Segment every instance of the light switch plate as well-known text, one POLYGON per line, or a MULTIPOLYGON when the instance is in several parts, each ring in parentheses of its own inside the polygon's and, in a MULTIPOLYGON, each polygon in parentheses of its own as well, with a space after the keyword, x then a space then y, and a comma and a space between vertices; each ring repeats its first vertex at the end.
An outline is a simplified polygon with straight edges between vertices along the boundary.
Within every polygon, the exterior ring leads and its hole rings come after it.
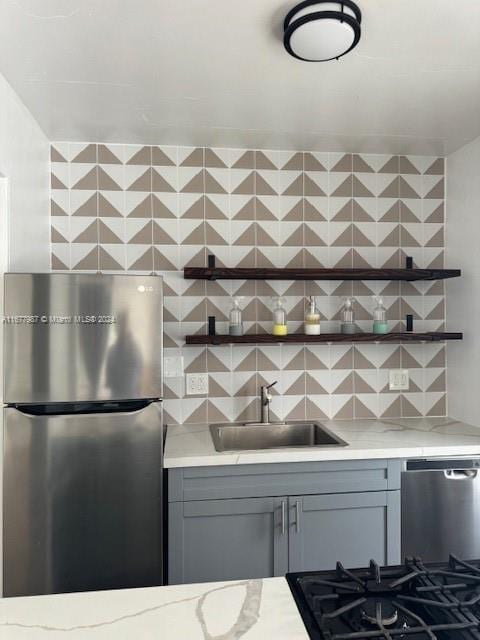
POLYGON ((163 361, 163 368, 164 366, 163 374, 164 378, 171 378, 182 377, 184 373, 184 360, 183 356, 179 357, 165 357, 163 361))
POLYGON ((186 375, 186 395, 204 395, 208 394, 208 374, 197 374, 191 373, 186 375))
POLYGON ((409 369, 395 369, 389 371, 389 387, 390 391, 407 391, 409 388, 409 369))

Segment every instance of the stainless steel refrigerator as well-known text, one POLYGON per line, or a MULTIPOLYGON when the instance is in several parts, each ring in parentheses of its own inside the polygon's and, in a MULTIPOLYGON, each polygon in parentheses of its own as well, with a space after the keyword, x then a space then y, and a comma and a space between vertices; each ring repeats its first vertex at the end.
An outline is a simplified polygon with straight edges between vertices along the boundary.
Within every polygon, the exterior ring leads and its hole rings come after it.
POLYGON ((162 585, 162 466, 163 444, 162 411, 162 278, 153 276, 78 274, 4 274, 3 279, 4 318, 3 323, 4 386, 3 433, 3 592, 5 596, 27 595, 162 585))

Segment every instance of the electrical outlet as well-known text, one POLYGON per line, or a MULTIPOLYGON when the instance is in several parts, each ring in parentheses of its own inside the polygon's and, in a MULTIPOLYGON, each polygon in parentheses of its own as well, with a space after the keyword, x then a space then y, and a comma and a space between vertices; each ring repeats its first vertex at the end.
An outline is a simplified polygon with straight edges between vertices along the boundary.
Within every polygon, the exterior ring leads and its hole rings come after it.
POLYGON ((389 371, 389 387, 390 391, 407 391, 409 388, 409 369, 395 369, 389 371))
POLYGON ((195 374, 191 373, 186 375, 186 395, 204 395, 208 394, 208 374, 195 374))
POLYGON ((184 373, 184 360, 183 356, 179 357, 165 357, 163 361, 163 365, 164 369, 163 372, 164 378, 171 378, 182 377, 184 373))

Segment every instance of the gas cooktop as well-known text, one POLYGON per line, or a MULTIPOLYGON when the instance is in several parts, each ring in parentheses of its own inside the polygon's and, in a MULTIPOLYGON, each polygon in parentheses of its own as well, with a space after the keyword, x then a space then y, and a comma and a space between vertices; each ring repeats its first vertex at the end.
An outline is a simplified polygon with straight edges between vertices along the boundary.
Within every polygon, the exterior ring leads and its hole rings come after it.
POLYGON ((407 558, 404 565, 381 568, 372 560, 369 569, 347 570, 338 562, 335 570, 318 572, 290 573, 286 577, 310 637, 315 640, 357 640, 361 639, 408 640, 480 640, 480 560, 464 561, 452 555, 447 563, 425 564, 418 558, 407 558))

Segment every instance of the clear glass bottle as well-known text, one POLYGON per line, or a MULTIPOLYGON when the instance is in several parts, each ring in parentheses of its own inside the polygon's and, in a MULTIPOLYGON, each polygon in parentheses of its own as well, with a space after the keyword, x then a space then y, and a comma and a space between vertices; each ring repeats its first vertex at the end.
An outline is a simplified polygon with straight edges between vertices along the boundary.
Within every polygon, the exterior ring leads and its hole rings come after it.
POLYGON ((239 336, 243 335, 243 331, 242 310, 240 307, 240 303, 243 299, 243 297, 235 297, 232 299, 233 305, 229 314, 229 335, 234 336, 239 336))
POLYGON ((320 313, 316 304, 314 296, 310 296, 306 307, 304 323, 304 333, 307 335, 320 335, 320 313))
POLYGON ((344 304, 341 311, 341 333, 344 334, 349 334, 349 335, 357 333, 357 327, 355 321, 355 313, 353 305, 354 299, 349 297, 344 299, 344 304))
POLYGON ((387 313, 386 309, 383 305, 383 299, 380 297, 373 297, 376 302, 376 306, 373 312, 373 334, 385 334, 389 332, 389 327, 387 319, 387 313))
POLYGON ((272 317, 273 322, 272 333, 275 336, 283 336, 288 334, 287 326, 287 315, 286 311, 283 306, 285 300, 281 297, 274 297, 274 307, 272 317))

